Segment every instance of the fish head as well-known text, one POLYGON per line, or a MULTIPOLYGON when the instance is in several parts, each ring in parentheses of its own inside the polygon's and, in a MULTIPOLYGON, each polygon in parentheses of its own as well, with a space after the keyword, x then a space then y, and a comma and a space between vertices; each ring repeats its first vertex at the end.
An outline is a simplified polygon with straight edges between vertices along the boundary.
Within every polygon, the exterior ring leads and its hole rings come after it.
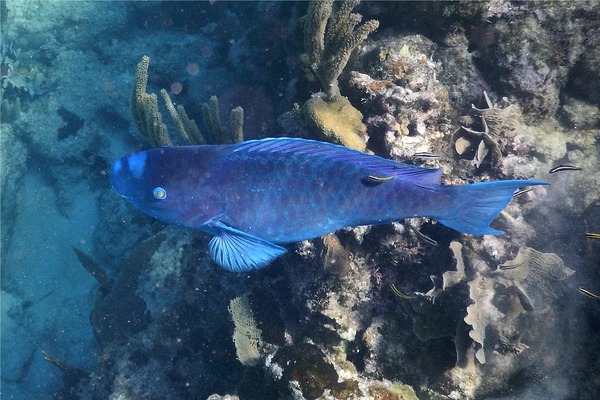
POLYGON ((222 206, 206 184, 206 174, 201 163, 195 163, 185 150, 174 147, 161 147, 118 159, 114 162, 112 167, 111 182, 114 190, 137 208, 149 215, 166 223, 197 228, 210 219, 221 212, 222 206))

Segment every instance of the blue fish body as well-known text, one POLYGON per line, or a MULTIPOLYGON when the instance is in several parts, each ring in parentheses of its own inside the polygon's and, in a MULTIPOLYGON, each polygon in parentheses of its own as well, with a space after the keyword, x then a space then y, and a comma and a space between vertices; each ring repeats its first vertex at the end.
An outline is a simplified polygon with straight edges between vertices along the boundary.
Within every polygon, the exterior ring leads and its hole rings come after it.
POLYGON ((548 184, 542 181, 514 180, 488 182, 459 186, 440 185, 441 169, 431 169, 407 165, 333 144, 302 139, 278 138, 251 141, 230 145, 213 145, 162 147, 124 157, 114 162, 111 178, 114 189, 142 211, 164 222, 201 230, 214 236, 209 245, 211 256, 221 266, 229 270, 243 271, 264 266, 287 250, 279 245, 318 237, 345 227, 386 223, 410 217, 430 217, 460 232, 480 235, 501 233, 488 226, 510 201, 515 190, 523 186, 548 184))

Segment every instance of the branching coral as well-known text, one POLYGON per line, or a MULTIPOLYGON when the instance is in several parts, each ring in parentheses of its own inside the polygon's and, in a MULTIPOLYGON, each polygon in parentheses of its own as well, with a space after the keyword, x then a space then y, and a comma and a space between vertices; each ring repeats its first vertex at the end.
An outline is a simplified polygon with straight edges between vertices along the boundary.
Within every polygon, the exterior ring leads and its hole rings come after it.
POLYGON ((360 14, 350 12, 360 3, 360 0, 349 0, 334 8, 334 0, 314 0, 310 2, 307 14, 304 18, 304 44, 305 52, 301 56, 301 60, 309 78, 317 78, 320 82, 328 97, 339 96, 340 92, 337 80, 347 63, 353 50, 372 32, 379 26, 379 22, 375 20, 370 20, 357 27, 362 18, 360 14))
POLYGON ((243 141, 243 125, 244 113, 242 107, 237 107, 231 110, 230 115, 229 128, 221 123, 220 114, 220 110, 218 100, 216 96, 211 96, 208 103, 202 103, 202 111, 204 123, 208 130, 208 137, 210 142, 214 144, 238 143, 243 141))
POLYGON ((156 94, 146 92, 148 77, 148 68, 150 60, 148 56, 143 56, 137 67, 135 78, 135 84, 131 99, 131 107, 135 122, 139 132, 149 141, 152 146, 157 147, 163 145, 171 145, 173 144, 168 134, 167 128, 162 120, 162 116, 158 108, 158 103, 156 94))
MULTIPOLYGON (((169 135, 167 127, 163 122, 161 113, 158 104, 158 98, 156 94, 146 92, 148 77, 149 56, 143 56, 141 61, 138 65, 135 76, 135 84, 131 99, 131 108, 138 131, 155 147, 163 145, 174 145, 169 135)), ((232 132, 228 134, 228 127, 221 125, 217 96, 212 96, 208 103, 204 103, 202 108, 204 122, 209 132, 209 142, 217 144, 243 141, 243 109, 238 106, 231 111, 230 126, 232 132)), ((203 144, 207 142, 194 120, 190 119, 182 105, 175 106, 166 90, 162 88, 160 92, 170 116, 177 127, 183 140, 189 144, 203 144)))

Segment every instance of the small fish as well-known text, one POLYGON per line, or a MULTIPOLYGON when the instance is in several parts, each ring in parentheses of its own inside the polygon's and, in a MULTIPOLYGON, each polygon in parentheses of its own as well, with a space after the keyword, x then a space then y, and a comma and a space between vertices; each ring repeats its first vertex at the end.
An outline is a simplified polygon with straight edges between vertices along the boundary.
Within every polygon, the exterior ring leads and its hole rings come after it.
POLYGON ((512 264, 506 263, 504 264, 500 264, 498 268, 501 270, 511 270, 516 268, 520 265, 516 264, 512 264))
POLYGON ((425 151, 423 152, 417 152, 412 155, 411 158, 416 159, 414 158, 425 159, 436 159, 441 157, 437 154, 430 152, 425 151))
POLYGON ((219 266, 232 271, 245 271, 263 267, 288 251, 281 244, 292 243, 321 236, 346 227, 389 223, 411 217, 428 217, 462 233, 484 235, 502 233, 488 226, 508 204, 515 190, 524 186, 549 184, 538 180, 513 180, 486 182, 457 186, 441 185, 442 168, 430 169, 400 163, 330 143, 290 138, 277 138, 248 141, 237 144, 159 147, 116 160, 112 166, 111 181, 115 191, 145 213, 166 223, 197 229, 214 236, 209 243, 210 255, 219 266))
POLYGON ((410 226, 411 230, 413 231, 418 238, 429 244, 434 246, 438 246, 438 242, 424 234, 419 230, 411 225, 410 226))
POLYGON ((416 296, 407 295, 399 291, 396 286, 392 283, 390 285, 391 291, 398 297, 402 299, 411 299, 415 297, 416 296))
POLYGON ((515 192, 514 191, 513 198, 517 198, 533 190, 532 188, 528 188, 526 189, 520 189, 515 192))
POLYGON ((585 233, 585 237, 589 239, 600 239, 600 233, 591 233, 587 232, 589 233, 585 233))
POLYGON ((597 300, 600 300, 600 295, 597 294, 592 292, 589 290, 581 286, 578 286, 577 289, 581 292, 587 296, 597 300))
POLYGON ((580 168, 575 166, 569 165, 559 165, 559 166, 552 168, 549 172, 549 174, 552 174, 563 171, 576 171, 583 170, 580 168))

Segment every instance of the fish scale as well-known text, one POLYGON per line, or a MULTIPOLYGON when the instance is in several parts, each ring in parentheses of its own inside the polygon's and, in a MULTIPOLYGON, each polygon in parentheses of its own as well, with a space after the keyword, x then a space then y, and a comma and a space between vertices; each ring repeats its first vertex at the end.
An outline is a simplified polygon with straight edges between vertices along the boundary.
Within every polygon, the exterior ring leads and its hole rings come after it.
POLYGON ((115 190, 142 211, 167 223, 198 229, 214 236, 209 243, 210 254, 220 266, 233 271, 244 271, 266 265, 287 251, 281 245, 321 236, 345 227, 386 223, 409 217, 430 217, 460 232, 474 234, 498 234, 488 226, 509 202, 515 190, 523 186, 548 184, 542 181, 514 180, 488 182, 459 186, 440 185, 441 170, 411 166, 332 144, 304 139, 278 138, 244 142, 240 144, 161 147, 119 159, 113 165, 111 180, 115 190))
POLYGON ((229 206, 226 215, 221 219, 224 223, 276 243, 295 242, 310 237, 316 237, 344 227, 349 223, 354 224, 360 223, 373 224, 384 218, 389 218, 390 206, 384 207, 385 200, 395 189, 390 185, 367 186, 360 180, 369 174, 363 168, 347 161, 341 161, 331 158, 319 158, 306 154, 298 154, 283 161, 279 158, 274 158, 272 153, 263 152, 233 159, 222 158, 222 163, 235 166, 234 170, 243 170, 252 171, 258 159, 266 159, 267 164, 264 171, 257 171, 253 174, 235 174, 227 176, 227 181, 214 182, 215 187, 222 187, 228 198, 233 199, 236 195, 241 196, 239 201, 228 201, 229 206), (262 192, 252 193, 242 188, 262 187, 266 195, 261 195, 262 192), (273 212, 272 206, 278 204, 281 212, 273 212), (303 184, 297 184, 300 178, 303 184))

